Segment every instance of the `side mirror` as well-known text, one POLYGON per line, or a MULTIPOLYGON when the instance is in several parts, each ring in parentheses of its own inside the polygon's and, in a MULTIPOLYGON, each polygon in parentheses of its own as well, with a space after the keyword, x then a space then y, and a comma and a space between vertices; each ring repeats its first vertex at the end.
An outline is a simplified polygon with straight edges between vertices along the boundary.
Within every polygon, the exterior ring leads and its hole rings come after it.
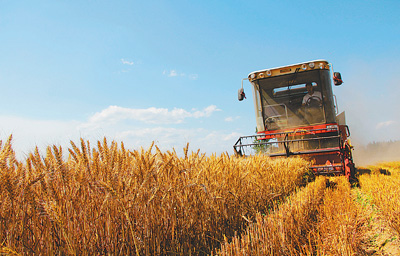
POLYGON ((241 101, 246 98, 245 95, 244 90, 245 89, 241 88, 238 90, 238 100, 241 101))
POLYGON ((338 72, 334 72, 333 78, 335 86, 338 86, 342 84, 343 82, 341 76, 342 75, 338 72))

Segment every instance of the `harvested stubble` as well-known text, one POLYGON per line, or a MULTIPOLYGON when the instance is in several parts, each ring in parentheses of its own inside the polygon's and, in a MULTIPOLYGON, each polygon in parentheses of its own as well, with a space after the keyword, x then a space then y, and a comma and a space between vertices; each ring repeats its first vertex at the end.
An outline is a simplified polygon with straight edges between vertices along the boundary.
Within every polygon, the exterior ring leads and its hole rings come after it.
POLYGON ((316 255, 368 255, 368 238, 364 236, 369 229, 368 225, 368 221, 361 205, 357 201, 357 196, 351 190, 350 184, 345 177, 330 178, 330 189, 325 190, 323 202, 319 207, 318 213, 319 213, 317 228, 317 232, 313 236, 312 243, 316 245, 316 255))
POLYGON ((230 243, 227 239, 216 254, 220 255, 361 255, 365 254, 362 241, 365 227, 365 220, 362 216, 358 206, 350 195, 350 185, 344 177, 329 180, 325 177, 318 177, 315 181, 295 194, 284 204, 268 215, 257 214, 256 223, 249 225, 244 235, 234 237, 230 243))
MULTIPOLYGON (((386 174, 382 174, 379 172, 374 172, 371 174, 360 175, 359 180, 362 192, 367 195, 372 199, 372 203, 378 208, 379 214, 385 218, 391 228, 392 227, 399 236, 400 234, 400 162, 390 162, 386 163, 382 163, 376 167, 380 168, 385 168, 389 170, 389 172, 383 172, 386 174)), ((371 169, 375 169, 372 166, 371 169)))
POLYGON ((156 147, 151 146, 148 150, 127 150, 122 143, 99 141, 96 148, 91 148, 89 143, 82 140, 79 147, 71 141, 72 147, 66 161, 61 147, 48 147, 45 158, 41 156, 37 149, 27 157, 25 164, 16 160, 11 145, 11 138, 0 146, 0 236, 1 250, 25 254, 42 254, 46 255, 61 254, 119 254, 126 255, 131 254, 144 255, 207 254, 220 245, 224 235, 229 238, 244 230, 250 221, 254 219, 257 212, 266 213, 276 201, 284 199, 298 187, 303 184, 303 176, 307 171, 308 163, 302 159, 271 160, 264 156, 257 156, 250 158, 237 158, 224 154, 208 157, 198 151, 189 154, 187 146, 184 150, 184 156, 180 157, 173 151, 162 152, 156 147))

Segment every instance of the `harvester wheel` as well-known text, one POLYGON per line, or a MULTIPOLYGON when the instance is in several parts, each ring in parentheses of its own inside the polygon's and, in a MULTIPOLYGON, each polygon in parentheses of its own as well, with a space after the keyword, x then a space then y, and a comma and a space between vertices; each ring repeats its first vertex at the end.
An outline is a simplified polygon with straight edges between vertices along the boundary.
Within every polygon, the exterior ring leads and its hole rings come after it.
POLYGON ((351 171, 350 162, 348 158, 346 158, 345 161, 345 175, 348 180, 350 180, 351 175, 351 171))
POLYGON ((355 167, 354 163, 352 159, 351 153, 351 149, 350 149, 349 145, 346 145, 346 151, 344 165, 345 163, 345 175, 349 181, 351 181, 355 179, 355 167))

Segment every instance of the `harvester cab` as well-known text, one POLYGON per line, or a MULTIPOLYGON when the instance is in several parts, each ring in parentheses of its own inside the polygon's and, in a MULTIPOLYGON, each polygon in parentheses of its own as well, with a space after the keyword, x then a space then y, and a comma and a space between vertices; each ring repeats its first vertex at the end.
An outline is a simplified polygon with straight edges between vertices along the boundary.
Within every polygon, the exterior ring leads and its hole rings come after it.
POLYGON ((331 80, 331 73, 332 65, 323 59, 314 61, 252 72, 246 78, 242 80, 242 86, 237 93, 239 101, 243 100, 245 96, 243 85, 243 80, 247 80, 251 83, 252 87, 257 129, 257 135, 240 137, 234 146, 235 153, 244 156, 260 153, 266 154, 272 157, 287 157, 299 155, 312 160, 311 170, 316 174, 346 175, 349 179, 354 176, 354 165, 352 157, 352 147, 349 140, 350 132, 345 122, 344 112, 339 114, 336 99, 332 91, 332 84, 339 85, 343 83, 340 73, 332 71, 333 75, 331 80))

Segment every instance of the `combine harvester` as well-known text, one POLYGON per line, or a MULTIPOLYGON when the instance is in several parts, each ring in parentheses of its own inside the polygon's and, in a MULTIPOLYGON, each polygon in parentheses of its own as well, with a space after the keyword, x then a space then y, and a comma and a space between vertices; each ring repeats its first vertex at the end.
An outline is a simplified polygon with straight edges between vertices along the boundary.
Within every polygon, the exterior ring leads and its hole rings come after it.
POLYGON ((343 111, 339 115, 336 98, 332 91, 331 69, 333 74, 333 83, 337 86, 342 84, 340 72, 334 72, 331 64, 324 60, 316 60, 310 62, 251 72, 242 82, 242 86, 238 93, 239 102, 244 99, 243 81, 248 79, 252 85, 257 127, 257 135, 240 137, 234 146, 234 150, 237 155, 246 156, 261 152, 272 157, 287 157, 299 155, 312 160, 311 170, 317 175, 345 175, 349 180, 354 178, 355 168, 352 157, 352 147, 349 140, 350 132, 345 122, 345 115, 343 111))

